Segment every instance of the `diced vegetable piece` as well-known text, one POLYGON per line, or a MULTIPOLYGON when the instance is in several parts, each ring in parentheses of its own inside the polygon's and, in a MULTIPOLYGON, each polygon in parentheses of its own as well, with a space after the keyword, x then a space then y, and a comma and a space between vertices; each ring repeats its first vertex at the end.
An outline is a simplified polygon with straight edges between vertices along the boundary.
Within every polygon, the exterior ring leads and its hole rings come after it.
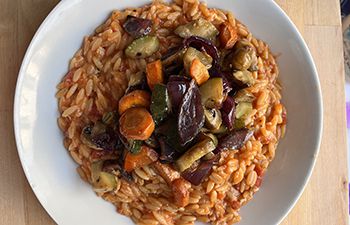
POLYGON ((158 160, 158 155, 156 151, 151 148, 147 147, 146 145, 142 145, 140 150, 137 154, 129 153, 131 152, 126 153, 124 164, 124 167, 125 171, 130 172, 134 170, 135 169, 148 165, 158 160))
POLYGON ((239 119, 245 119, 252 111, 253 110, 252 103, 248 102, 241 102, 237 104, 236 109, 236 118, 239 119))
POLYGON ((156 124, 158 124, 164 120, 167 116, 171 109, 171 105, 166 85, 160 84, 156 84, 152 93, 152 99, 150 108, 152 115, 153 118, 156 124))
POLYGON ((145 140, 149 138, 154 130, 155 126, 153 119, 151 115, 145 108, 138 107, 136 108, 131 108, 125 111, 122 115, 119 120, 120 128, 120 132, 124 137, 128 139, 139 140, 145 140))
POLYGON ((125 52, 126 56, 135 59, 147 58, 153 54, 158 51, 160 45, 159 42, 158 38, 154 36, 149 36, 147 35, 134 40, 125 50, 125 52))
POLYGON ((236 110, 235 103, 232 97, 228 95, 222 106, 221 110, 223 121, 226 126, 229 130, 232 130, 234 128, 235 118, 235 112, 236 110))
POLYGON ((157 161, 153 165, 156 170, 161 177, 170 185, 173 181, 179 178, 180 178, 180 173, 172 168, 168 165, 167 164, 163 164, 157 161))
POLYGON ((244 128, 246 124, 245 123, 246 119, 242 118, 238 118, 240 119, 235 119, 234 128, 236 129, 240 129, 244 128))
POLYGON ((216 155, 212 152, 208 153, 203 157, 203 160, 209 160, 213 159, 216 155))
POLYGON ((174 33, 178 35, 183 38, 187 38, 191 36, 199 36, 207 39, 214 40, 216 36, 217 36, 219 32, 213 24, 206 20, 202 18, 199 19, 191 22, 184 25, 179 26, 175 29, 174 33))
POLYGON ((174 63, 179 64, 182 60, 183 56, 187 49, 182 46, 179 46, 171 48, 164 54, 163 55, 161 59, 163 66, 168 66, 174 63))
POLYGON ((102 172, 103 161, 101 160, 99 161, 93 162, 91 165, 91 178, 93 183, 97 182, 100 176, 101 170, 102 172))
POLYGON ((128 15, 125 22, 124 21, 123 27, 126 32, 133 37, 138 37, 149 34, 151 31, 152 25, 152 21, 147 19, 144 19, 128 15))
POLYGON ((184 95, 187 91, 188 87, 189 89, 190 80, 183 76, 170 76, 167 84, 167 88, 172 107, 175 112, 177 112, 184 95))
POLYGON ((179 156, 179 153, 174 147, 167 143, 167 142, 166 138, 162 137, 159 138, 160 147, 161 151, 159 159, 162 163, 171 163, 175 161, 179 156))
POLYGON ((205 120, 205 125, 208 129, 213 130, 219 129, 222 123, 222 119, 220 110, 214 108, 212 109, 206 109, 204 110, 205 120))
POLYGON ((222 103, 224 98, 223 89, 223 79, 221 78, 211 78, 205 83, 200 87, 200 91, 202 103, 205 107, 210 108, 220 107, 222 103))
POLYGON ((119 101, 119 114, 121 115, 128 109, 135 107, 143 107, 147 108, 150 106, 151 102, 151 98, 150 94, 146 91, 142 90, 135 90, 126 95, 123 96, 119 101))
POLYGON ((99 178, 98 179, 94 184, 94 188, 98 190, 109 191, 113 190, 116 186, 116 183, 115 176, 109 173, 105 172, 100 172, 99 178))
POLYGON ((201 96, 198 88, 193 79, 188 89, 184 96, 180 105, 178 120, 177 126, 180 139, 180 145, 184 146, 192 140, 197 135, 204 124, 204 110, 201 101, 201 96))
POLYGON ((200 51, 205 51, 211 57, 213 61, 212 64, 213 66, 217 66, 219 61, 219 55, 218 50, 214 44, 211 41, 201 37, 196 36, 192 36, 188 38, 186 38, 183 42, 184 46, 188 48, 188 47, 192 47, 200 51))
POLYGON ((118 123, 118 116, 116 112, 108 112, 104 114, 103 113, 102 119, 102 123, 106 124, 107 125, 112 125, 116 123, 117 121, 118 123))
POLYGON ((232 61, 231 61, 233 68, 237 69, 238 70, 245 70, 250 69, 257 66, 257 58, 256 53, 252 46, 249 42, 245 40, 242 40, 237 42, 234 49, 235 49, 232 55, 232 61))
POLYGON ((179 134, 177 127, 177 119, 174 117, 170 117, 165 121, 156 129, 155 133, 159 140, 163 140, 170 146, 178 152, 182 152, 186 150, 186 147, 181 145, 179 139, 180 139, 179 134))
POLYGON ((238 36, 237 31, 229 22, 225 22, 220 25, 220 41, 222 46, 226 49, 231 49, 235 44, 238 39, 238 36))
POLYGON ((179 179, 174 180, 171 185, 173 196, 174 194, 174 203, 179 207, 184 207, 188 205, 189 203, 190 192, 189 190, 191 186, 192 185, 182 178, 177 178, 179 179))
POLYGON ((231 74, 226 72, 221 71, 221 68, 218 68, 218 66, 216 66, 209 69, 209 71, 210 77, 214 78, 215 77, 222 78, 223 80, 223 90, 224 96, 227 96, 233 89, 232 85, 231 84, 231 79, 227 79, 231 77, 231 74))
POLYGON ((128 94, 136 90, 144 90, 149 91, 149 87, 147 83, 147 80, 145 74, 146 73, 140 72, 134 74, 133 75, 132 73, 129 79, 128 87, 125 93, 128 94))
POLYGON ((197 186, 197 185, 201 184, 204 179, 209 175, 212 169, 213 165, 215 165, 217 162, 219 157, 215 157, 215 155, 213 155, 213 156, 210 160, 206 161, 202 161, 198 166, 197 168, 190 170, 192 169, 188 169, 181 173, 181 176, 188 181, 197 186))
POLYGON ((195 80, 198 85, 201 85, 206 82, 209 78, 209 74, 207 69, 204 64, 201 63, 199 59, 195 58, 196 59, 193 59, 190 69, 189 75, 195 80))
POLYGON ((154 86, 157 84, 163 83, 164 81, 162 66, 162 64, 160 60, 157 60, 153 62, 147 64, 146 68, 147 76, 147 82, 151 90, 153 90, 154 86))
POLYGON ((250 86, 254 84, 255 82, 252 73, 246 70, 242 70, 244 71, 237 71, 233 73, 233 76, 236 80, 239 85, 245 85, 250 86))
POLYGON ((217 138, 214 134, 210 133, 206 133, 202 132, 197 136, 200 136, 196 139, 198 139, 198 142, 205 140, 209 139, 208 138, 212 140, 215 146, 219 145, 218 144, 218 140, 217 138))
POLYGON ((255 96, 250 92, 249 92, 245 89, 243 89, 239 91, 234 95, 234 99, 236 103, 243 102, 253 102, 255 100, 255 96))
POLYGON ((96 150, 113 150, 119 148, 120 141, 118 136, 114 133, 112 129, 105 124, 99 121, 98 121, 93 125, 91 124, 84 127, 80 136, 82 142, 89 147, 92 148, 96 150))
POLYGON ((193 163, 201 158, 208 153, 213 151, 215 148, 213 141, 209 138, 206 139, 200 142, 195 145, 190 149, 183 154, 175 163, 180 172, 182 172, 189 168, 193 163))
POLYGON ((199 59, 202 64, 204 64, 207 69, 209 69, 212 65, 211 66, 213 59, 207 53, 199 51, 196 49, 192 47, 189 47, 185 53, 183 57, 184 66, 187 72, 191 71, 190 70, 191 64, 192 64, 194 59, 199 59))
POLYGON ((253 131, 248 129, 244 128, 245 129, 235 130, 231 132, 219 139, 219 143, 217 147, 214 152, 216 154, 221 152, 221 151, 233 149, 240 149, 250 138, 253 134, 253 131))

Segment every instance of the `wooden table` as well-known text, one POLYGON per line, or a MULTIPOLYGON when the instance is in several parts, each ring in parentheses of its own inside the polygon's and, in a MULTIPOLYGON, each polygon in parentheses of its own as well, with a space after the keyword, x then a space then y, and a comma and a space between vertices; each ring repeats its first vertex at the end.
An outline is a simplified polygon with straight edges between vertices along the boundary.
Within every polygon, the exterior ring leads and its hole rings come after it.
MULTIPOLYGON (((304 193, 295 207, 282 224, 287 225, 343 225, 348 224, 348 187, 346 153, 345 103, 344 92, 344 73, 343 62, 342 33, 340 17, 339 0, 277 0, 278 4, 286 11, 302 33, 311 51, 317 66, 322 88, 324 108, 324 129, 322 145, 317 163, 311 179, 304 193)), ((0 0, 0 159, 0 220, 0 224, 7 225, 44 225, 55 224, 42 207, 34 195, 23 173, 16 150, 13 128, 13 102, 16 80, 21 61, 33 35, 40 24, 53 7, 57 4, 59 0, 0 0)))

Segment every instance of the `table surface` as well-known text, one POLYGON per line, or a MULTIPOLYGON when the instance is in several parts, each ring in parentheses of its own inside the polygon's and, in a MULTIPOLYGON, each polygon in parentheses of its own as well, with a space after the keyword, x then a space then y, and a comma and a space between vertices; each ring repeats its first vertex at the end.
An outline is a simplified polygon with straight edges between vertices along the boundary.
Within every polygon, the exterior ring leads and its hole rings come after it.
MULTIPOLYGON (((348 224, 348 186, 346 152, 346 123, 345 112, 343 55, 339 0, 276 0, 294 22, 306 41, 311 51, 317 66, 322 89, 324 108, 324 132, 320 152, 314 172, 302 196, 295 207, 282 223, 284 225, 342 225, 348 224)), ((55 224, 39 203, 32 191, 25 177, 17 154, 13 129, 13 101, 17 76, 22 59, 33 35, 40 24, 53 7, 57 4, 59 0, 1 0, 0 7, 0 155, 0 215, 0 224, 13 225, 46 225, 55 224)))

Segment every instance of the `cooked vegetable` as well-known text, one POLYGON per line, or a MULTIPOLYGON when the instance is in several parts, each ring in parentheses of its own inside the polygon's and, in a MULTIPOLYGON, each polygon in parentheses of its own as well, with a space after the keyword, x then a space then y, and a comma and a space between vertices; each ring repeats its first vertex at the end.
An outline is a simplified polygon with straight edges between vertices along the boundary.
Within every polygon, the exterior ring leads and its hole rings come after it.
POLYGON ((149 36, 147 35, 134 40, 125 50, 125 52, 126 56, 135 59, 147 58, 159 50, 159 41, 157 37, 153 36, 149 36))
MULTIPOLYGON (((182 146, 180 143, 179 138, 180 140, 179 133, 177 127, 177 118, 173 117, 168 117, 168 119, 161 124, 155 131, 157 137, 159 141, 164 140, 167 145, 172 147, 171 148, 178 152, 182 152, 186 150, 186 146, 182 146)), ((169 154, 171 153, 167 153, 165 154, 169 154)))
POLYGON ((235 44, 238 39, 238 36, 237 31, 229 22, 225 22, 220 25, 220 42, 222 47, 226 49, 231 49, 235 44))
POLYGON ((241 102, 237 104, 236 109, 236 118, 239 119, 246 119, 246 118, 252 111, 253 110, 252 103, 248 102, 241 102))
POLYGON ((240 149, 250 138, 253 134, 253 131, 248 129, 244 128, 245 129, 235 130, 231 132, 219 139, 219 143, 217 147, 214 152, 216 154, 220 152, 225 150, 236 149, 240 149))
POLYGON ((147 82, 151 90, 153 90, 154 86, 157 84, 163 83, 164 81, 162 66, 162 64, 160 60, 157 60, 153 62, 147 64, 146 68, 147 76, 147 82))
POLYGON ((107 127, 107 125, 99 121, 98 121, 93 125, 88 125, 83 128, 80 136, 83 143, 89 147, 94 149, 97 150, 111 150, 118 149, 120 146, 120 141, 118 137, 113 131, 111 128, 107 127))
POLYGON ((148 87, 147 80, 145 74, 146 73, 139 72, 131 75, 129 79, 128 87, 125 93, 128 94, 136 90, 149 90, 149 85, 148 87))
POLYGON ((206 138, 206 139, 198 143, 191 148, 182 155, 175 163, 180 172, 182 172, 189 168, 193 163, 201 158, 208 153, 213 151, 215 148, 215 146, 211 138, 206 138))
POLYGON ((236 103, 243 102, 253 102, 255 100, 255 96, 250 92, 249 92, 245 89, 243 89, 239 91, 234 95, 234 99, 236 103))
POLYGON ((113 190, 116 186, 116 183, 115 176, 109 173, 105 172, 100 172, 98 180, 94 183, 94 187, 96 191, 109 191, 113 190))
POLYGON ((235 119, 234 128, 237 129, 241 129, 245 127, 246 125, 245 123, 246 119, 242 118, 238 118, 240 119, 235 119))
POLYGON ((164 54, 163 55, 161 59, 162 63, 165 67, 170 65, 174 63, 179 64, 182 60, 183 56, 187 49, 182 46, 178 46, 171 48, 164 54))
POLYGON ((180 105, 178 120, 177 126, 180 139, 180 143, 183 147, 192 140, 197 135, 204 124, 204 111, 203 107, 201 103, 201 95, 197 86, 193 80, 192 80, 188 89, 184 96, 180 105))
POLYGON ((237 42, 234 49, 235 49, 231 57, 231 62, 234 69, 241 70, 245 70, 249 69, 253 71, 256 70, 257 64, 257 58, 256 53, 252 46, 249 42, 245 40, 242 40, 237 42))
POLYGON ((119 114, 121 115, 128 109, 136 107, 143 107, 147 108, 150 106, 151 102, 151 98, 150 94, 146 91, 142 90, 137 90, 130 92, 130 93, 123 96, 119 101, 119 114))
POLYGON ((130 172, 137 168, 148 165, 158 160, 158 155, 156 151, 151 148, 147 147, 146 145, 142 145, 140 151, 136 154, 134 154, 130 152, 126 153, 126 155, 124 161, 124 167, 125 171, 130 172))
POLYGON ((167 116, 171 109, 171 105, 168 93, 167 88, 165 85, 161 84, 156 84, 154 87, 152 94, 152 99, 150 108, 152 116, 156 124, 158 124, 164 120, 167 116))
POLYGON ((221 115, 220 110, 216 109, 218 108, 215 108, 211 109, 206 109, 204 110, 205 120, 205 126, 211 130, 215 130, 219 129, 222 123, 222 119, 221 115))
POLYGON ((215 146, 219 145, 218 144, 218 140, 217 137, 213 134, 211 133, 207 133, 201 132, 198 136, 197 138, 198 142, 205 140, 208 138, 212 140, 215 146))
POLYGON ((100 176, 101 170, 102 172, 103 161, 101 160, 99 161, 93 162, 91 165, 91 179, 93 183, 97 182, 100 176))
POLYGON ((231 130, 234 128, 235 120, 235 112, 236 110, 235 103, 232 97, 231 96, 227 96, 226 100, 224 101, 221 109, 222 117, 224 123, 226 127, 230 130, 231 130))
POLYGON ((242 86, 245 85, 250 86, 254 84, 255 82, 252 73, 246 70, 242 70, 244 71, 236 71, 233 73, 233 77, 234 77, 237 83, 238 84, 242 86))
POLYGON ((117 160, 115 159, 111 159, 103 161, 102 171, 105 172, 114 174, 113 173, 117 170, 118 170, 122 176, 124 178, 129 181, 132 181, 133 179, 133 178, 130 173, 126 172, 123 167, 124 159, 123 155, 122 157, 121 155, 117 160))
POLYGON ((189 203, 190 192, 189 190, 191 186, 187 181, 182 178, 178 178, 173 181, 171 185, 173 196, 174 194, 174 203, 179 207, 184 207, 188 205, 189 203))
POLYGON ((120 132, 124 137, 128 139, 141 140, 145 140, 149 138, 154 130, 155 126, 153 119, 151 115, 145 108, 138 107, 136 108, 131 108, 125 111, 122 115, 119 120, 120 128, 120 132))
POLYGON ((190 81, 189 79, 183 76, 170 76, 167 84, 167 88, 172 107, 172 109, 176 112, 177 112, 184 95, 189 87, 190 81))
POLYGON ((151 32, 152 26, 152 21, 147 19, 144 19, 128 15, 125 22, 124 21, 123 27, 126 32, 133 37, 137 38, 138 37, 149 34, 151 32))
POLYGON ((213 59, 207 53, 199 51, 196 49, 192 47, 189 47, 186 51, 183 57, 183 60, 184 66, 187 72, 190 72, 191 63, 192 64, 194 59, 199 59, 202 64, 204 64, 207 69, 209 69, 212 65, 212 63, 213 59))
POLYGON ((180 178, 180 173, 172 168, 168 165, 167 164, 163 164, 157 161, 153 165, 156 170, 161 177, 162 177, 170 186, 172 182, 177 179, 180 178))
POLYGON ((219 59, 219 54, 217 49, 215 45, 210 41, 204 38, 203 38, 196 36, 192 36, 188 38, 186 38, 183 42, 184 46, 188 48, 188 47, 192 47, 200 51, 205 51, 213 60, 212 66, 213 65, 214 66, 218 65, 219 59))
POLYGON ((198 85, 201 85, 206 82, 209 78, 209 74, 207 69, 204 64, 202 64, 200 60, 196 58, 194 60, 193 58, 192 64, 191 64, 189 73, 191 77, 195 80, 198 85))
POLYGON ((183 38, 187 38, 191 36, 197 36, 208 39, 213 40, 217 36, 219 32, 213 24, 206 20, 202 18, 200 18, 184 25, 179 26, 175 29, 174 33, 178 35, 183 38))
POLYGON ((218 66, 216 66, 209 69, 210 78, 211 77, 215 77, 222 78, 223 80, 223 90, 224 96, 227 96, 233 89, 233 88, 229 79, 227 78, 230 78, 231 74, 224 72, 221 71, 221 68, 218 68, 218 66))
POLYGON ((219 157, 215 157, 215 154, 214 157, 207 161, 203 161, 199 164, 197 168, 190 170, 192 169, 188 169, 181 173, 181 176, 188 181, 197 186, 198 185, 209 175, 212 169, 213 165, 215 165, 217 162, 219 157))
POLYGON ((221 78, 211 78, 205 83, 200 87, 200 91, 201 99, 202 103, 205 107, 210 108, 220 107, 222 103, 224 98, 223 89, 223 79, 221 78))
POLYGON ((179 156, 179 152, 175 149, 171 145, 167 143, 166 138, 160 136, 159 141, 161 151, 159 159, 162 163, 170 163, 175 161, 179 156))

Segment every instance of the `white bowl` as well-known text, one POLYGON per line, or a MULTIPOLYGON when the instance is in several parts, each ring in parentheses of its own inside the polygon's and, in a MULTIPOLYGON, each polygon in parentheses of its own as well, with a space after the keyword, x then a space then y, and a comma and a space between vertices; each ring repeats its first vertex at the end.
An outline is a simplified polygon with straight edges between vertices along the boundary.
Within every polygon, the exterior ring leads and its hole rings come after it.
MULTIPOLYGON (((15 97, 14 116, 15 131, 18 150, 24 171, 31 186, 42 205, 58 224, 78 224, 93 225, 132 224, 131 220, 116 213, 113 206, 95 195, 89 186, 80 179, 75 171, 76 166, 62 145, 63 136, 57 126, 56 119, 58 117, 57 104, 55 97, 56 86, 66 72, 69 60, 81 45, 84 36, 89 34, 108 17, 113 9, 135 6, 140 6, 149 1, 139 0, 118 1, 114 0, 64 0, 59 3, 42 24, 33 39, 27 51, 20 70, 15 97)), ((305 43, 295 27, 284 12, 272 1, 240 0, 231 1, 217 0, 208 0, 208 6, 230 10, 252 31, 255 36, 264 40, 271 46, 273 52, 282 54, 278 59, 280 70, 280 76, 283 86, 283 101, 288 111, 287 134, 278 147, 276 157, 268 171, 261 189, 249 204, 241 209, 242 220, 239 225, 258 224, 263 225, 278 224, 291 209, 301 194, 311 174, 319 147, 322 128, 322 105, 320 87, 314 63, 305 43)))

